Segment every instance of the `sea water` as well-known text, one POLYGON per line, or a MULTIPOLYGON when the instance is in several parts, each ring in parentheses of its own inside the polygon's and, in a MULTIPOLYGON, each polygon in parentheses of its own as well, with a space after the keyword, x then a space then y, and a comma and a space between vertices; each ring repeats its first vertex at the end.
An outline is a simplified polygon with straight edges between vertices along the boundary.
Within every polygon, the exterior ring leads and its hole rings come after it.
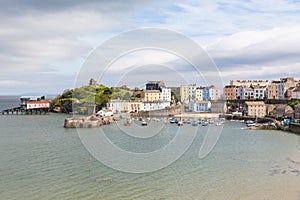
MULTIPOLYGON (((107 166, 96 160, 85 147, 82 143, 76 129, 67 129, 63 127, 64 119, 70 115, 50 113, 46 115, 0 115, 0 199, 106 199, 205 199, 209 200, 224 199, 232 200, 249 199, 271 199, 276 200, 289 199, 293 200, 300 199, 300 136, 280 131, 258 130, 242 130, 244 123, 230 122, 225 122, 223 131, 217 143, 210 153, 203 160, 198 157, 199 150, 209 127, 214 125, 197 127, 197 134, 191 146, 179 159, 162 169, 152 172, 136 174, 118 171, 107 166)), ((135 152, 146 152, 162 148, 170 142, 179 128, 183 130, 188 134, 191 129, 191 124, 185 124, 181 127, 163 122, 152 122, 145 129, 156 131, 155 127, 162 126, 164 131, 155 136, 148 139, 142 138, 133 140, 123 132, 125 128, 133 132, 140 128, 138 123, 129 127, 123 127, 124 120, 101 127, 110 140, 122 149, 135 152)), ((0 97, 0 108, 17 104, 16 98, 0 97)), ((81 129, 80 134, 89 133, 92 129, 81 129)))

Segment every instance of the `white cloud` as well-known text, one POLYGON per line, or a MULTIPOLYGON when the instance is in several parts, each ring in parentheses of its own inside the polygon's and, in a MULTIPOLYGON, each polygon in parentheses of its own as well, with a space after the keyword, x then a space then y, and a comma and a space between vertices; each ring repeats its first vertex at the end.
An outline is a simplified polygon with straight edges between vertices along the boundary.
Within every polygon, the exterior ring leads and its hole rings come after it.
MULTIPOLYGON (((286 0, 263 1, 259 0, 245 1, 218 0, 208 1, 191 0, 159 1, 138 1, 134 0, 124 1, 86 1, 82 0, 66 1, 41 1, 33 3, 32 1, 13 0, 2 2, 0 10, 0 78, 3 84, 15 83, 2 80, 18 80, 24 82, 41 82, 47 79, 49 88, 55 89, 52 81, 67 87, 82 63, 83 58, 87 57, 91 50, 104 41, 124 31, 140 27, 160 27, 172 29, 180 32, 195 40, 205 47, 216 61, 225 77, 232 77, 231 71, 238 69, 248 74, 252 71, 264 72, 261 76, 289 74, 291 70, 298 67, 300 52, 300 27, 300 1, 286 0), (55 79, 58 76, 65 75, 69 71, 68 82, 55 79), (36 76, 36 74, 47 74, 47 76, 36 76), (277 69, 270 72, 270 68, 277 69), (18 75, 20 72, 23 76, 18 75)), ((176 57, 162 54, 158 56, 152 53, 145 55, 128 56, 112 66, 111 70, 116 70, 120 67, 147 64, 158 64, 171 63, 176 57)))
POLYGON ((207 48, 207 49, 211 54, 214 59, 220 64, 224 66, 241 65, 260 65, 265 64, 277 66, 280 65, 289 65, 297 62, 300 55, 300 26, 291 27, 277 28, 273 29, 264 31, 254 31, 240 32, 232 35, 228 37, 224 37, 223 39, 207 48))

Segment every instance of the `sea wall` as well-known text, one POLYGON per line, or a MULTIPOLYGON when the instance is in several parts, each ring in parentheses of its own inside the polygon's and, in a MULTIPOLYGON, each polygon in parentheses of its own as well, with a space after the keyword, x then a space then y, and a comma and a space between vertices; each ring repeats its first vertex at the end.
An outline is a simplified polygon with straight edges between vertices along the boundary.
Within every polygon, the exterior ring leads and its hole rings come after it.
POLYGON ((294 133, 300 134, 300 124, 295 123, 291 123, 289 126, 289 131, 293 132, 294 133))
POLYGON ((217 119, 221 116, 220 115, 219 113, 195 113, 189 112, 191 113, 186 112, 186 113, 175 115, 175 117, 180 118, 200 118, 213 119, 217 119))
POLYGON ((174 106, 167 108, 159 110, 145 111, 140 111, 138 115, 144 117, 164 117, 173 116, 177 114, 183 113, 184 109, 185 108, 181 105, 179 106, 174 106))

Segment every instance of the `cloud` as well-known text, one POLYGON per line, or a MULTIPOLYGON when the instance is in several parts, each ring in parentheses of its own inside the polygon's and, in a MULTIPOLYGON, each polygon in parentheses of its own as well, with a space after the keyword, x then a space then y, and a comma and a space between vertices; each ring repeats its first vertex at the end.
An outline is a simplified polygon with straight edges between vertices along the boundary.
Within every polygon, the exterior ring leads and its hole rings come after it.
POLYGON ((265 77, 271 77, 277 79, 283 76, 291 76, 300 77, 300 71, 298 69, 300 64, 299 60, 300 54, 300 26, 293 26, 291 27, 277 28, 261 31, 243 31, 224 38, 207 48, 208 51, 221 71, 225 79, 238 79, 243 78, 247 79, 252 77, 255 78, 259 77, 265 79, 269 79, 265 77))
POLYGON ((300 55, 300 26, 277 28, 269 30, 261 31, 254 31, 240 32, 224 38, 215 44, 207 48, 207 49, 218 64, 222 67, 227 67, 235 65, 271 65, 275 66, 282 65, 289 65, 295 62, 297 62, 300 55))
POLYGON ((191 0, 187 1, 177 1, 163 9, 165 14, 160 26, 174 29, 190 36, 194 38, 203 45, 207 45, 216 41, 217 38, 234 34, 241 31, 258 30, 268 30, 276 27, 293 26, 300 23, 300 18, 298 17, 300 13, 300 2, 296 1, 292 1, 278 0, 272 1, 272 5, 267 1, 254 0, 250 1, 240 1, 222 0, 204 1, 191 0))
MULTIPOLYGON (((46 1, 28 0, 1 1, 0 16, 0 80, 17 80, 26 83, 43 83, 45 88, 58 89, 72 87, 71 83, 84 60, 93 49, 106 40, 124 31, 141 27, 159 27, 171 29, 180 32, 196 41, 207 49, 225 77, 232 77, 229 71, 238 70, 243 71, 249 75, 252 71, 264 71, 266 77, 269 69, 277 69, 270 72, 271 76, 280 76, 279 71, 285 75, 291 72, 283 72, 285 68, 291 70, 298 66, 299 46, 300 2, 291 0, 275 0, 271 2, 257 0, 245 1, 218 0, 208 1, 189 0, 159 1, 117 0, 113 1, 95 0, 88 1, 82 0, 46 1), (65 78, 69 81, 64 81, 59 78, 65 78)), ((152 55, 141 57, 137 56, 133 57, 128 56, 122 60, 124 66, 134 66, 146 64, 171 64, 181 69, 187 73, 191 73, 185 65, 166 55, 156 56, 152 55)), ((37 90, 38 86, 30 89, 24 85, 23 90, 37 90)), ((0 93, 5 90, 1 88, 0 93)))

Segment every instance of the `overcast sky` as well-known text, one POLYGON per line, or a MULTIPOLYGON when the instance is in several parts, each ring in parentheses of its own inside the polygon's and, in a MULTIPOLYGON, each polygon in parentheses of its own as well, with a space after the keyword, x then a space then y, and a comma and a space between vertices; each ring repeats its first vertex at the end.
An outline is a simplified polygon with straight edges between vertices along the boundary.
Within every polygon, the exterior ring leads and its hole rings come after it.
MULTIPOLYGON (((173 30, 190 38, 200 45, 206 51, 217 66, 224 84, 228 83, 230 79, 276 79, 289 76, 300 77, 300 1, 294 0, 246 0, 242 1, 222 0, 203 1, 197 0, 169 0, 163 1, 149 0, 116 0, 112 1, 96 0, 91 1, 79 0, 2 0, 0 10, 0 95, 32 93, 59 94, 65 89, 74 87, 78 73, 90 54, 106 41, 125 32, 145 27, 155 27, 173 30)), ((94 78, 105 85, 114 86, 120 84, 136 85, 142 87, 147 80, 164 79, 169 86, 191 83, 203 84, 201 77, 197 78, 191 70, 189 64, 176 55, 165 52, 151 50, 147 51, 142 50, 117 57, 107 72, 117 71, 122 74, 121 78, 109 73, 105 77, 95 74, 94 78)))

